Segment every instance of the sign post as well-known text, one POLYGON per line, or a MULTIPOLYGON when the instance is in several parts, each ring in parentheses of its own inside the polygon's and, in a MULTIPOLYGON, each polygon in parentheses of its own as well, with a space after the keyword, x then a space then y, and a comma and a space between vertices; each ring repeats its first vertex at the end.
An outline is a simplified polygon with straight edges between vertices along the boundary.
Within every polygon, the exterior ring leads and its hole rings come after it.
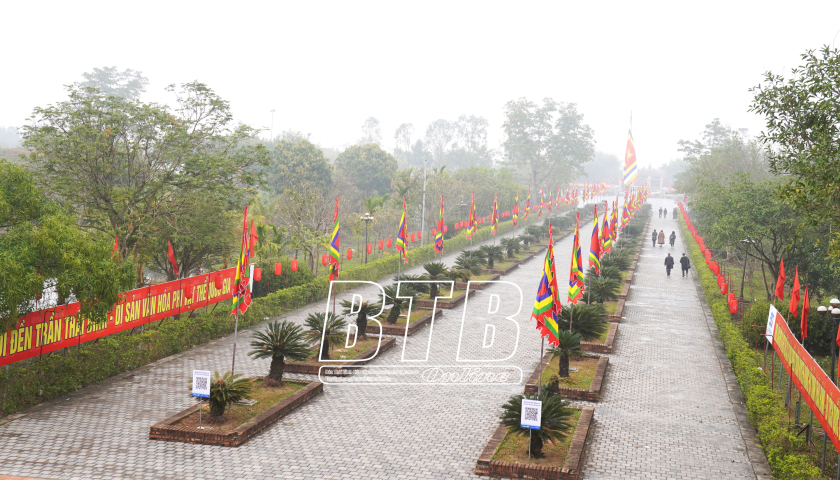
POLYGON ((201 424, 202 417, 201 413, 202 409, 201 402, 204 398, 210 399, 210 393, 211 371, 193 370, 192 396, 199 398, 199 429, 203 428, 201 424))
POLYGON ((520 427, 529 429, 529 463, 531 456, 531 430, 540 430, 541 424, 541 408, 542 402, 538 400, 522 399, 520 427))

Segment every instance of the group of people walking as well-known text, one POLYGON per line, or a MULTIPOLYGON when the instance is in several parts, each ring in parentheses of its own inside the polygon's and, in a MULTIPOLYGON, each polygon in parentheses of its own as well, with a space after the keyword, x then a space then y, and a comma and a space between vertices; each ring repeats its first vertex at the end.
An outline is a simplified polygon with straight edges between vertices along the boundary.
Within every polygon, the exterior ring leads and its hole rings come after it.
MULTIPOLYGON (((660 208, 659 211, 659 218, 667 218, 668 211, 667 208, 660 208)), ((672 213, 673 217, 671 218, 676 219, 677 217, 677 210, 676 208, 672 208, 672 213)))
MULTIPOLYGON (((652 246, 656 246, 657 243, 659 243, 661 247, 665 242, 665 237, 664 230, 657 232, 655 229, 652 234, 652 246)), ((672 248, 675 245, 676 235, 674 231, 672 231, 669 237, 669 241, 672 248)))
MULTIPOLYGON (((658 242, 661 248, 665 242, 665 231, 663 230, 657 231, 655 228, 651 235, 652 245, 654 248, 658 242)), ((681 268, 683 277, 687 276, 690 265, 690 259, 683 253, 679 261, 681 268)), ((668 253, 665 259, 664 264, 666 268, 666 273, 669 277, 671 272, 675 264, 675 259, 668 253)), ((671 247, 675 247, 676 238, 676 234, 673 230, 668 238, 671 247)), ((667 208, 659 208, 659 218, 667 218, 668 211, 667 208)), ((677 209, 672 207, 673 219, 677 219, 677 209)))

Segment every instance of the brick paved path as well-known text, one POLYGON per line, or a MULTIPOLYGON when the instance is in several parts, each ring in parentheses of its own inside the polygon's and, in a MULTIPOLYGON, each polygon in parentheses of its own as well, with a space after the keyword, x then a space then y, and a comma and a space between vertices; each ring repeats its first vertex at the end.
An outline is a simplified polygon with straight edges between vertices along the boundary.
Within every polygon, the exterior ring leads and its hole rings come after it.
MULTIPOLYGON (((498 423, 499 408, 511 394, 522 393, 522 386, 390 386, 328 385, 320 396, 237 449, 147 440, 149 426, 193 404, 186 387, 192 368, 229 370, 231 340, 229 336, 26 411, 25 416, 0 426, 0 475, 53 479, 98 478, 200 479, 327 478, 474 478, 474 463, 498 423)), ((585 478, 660 478, 751 478, 720 369, 713 349, 702 346, 709 338, 695 292, 678 277, 665 284, 659 252, 641 261, 607 377, 605 402, 596 406, 596 427, 585 478)), ((519 340, 512 358, 505 363, 520 367, 527 378, 539 359, 539 341, 529 316, 541 265, 540 256, 502 278, 521 287, 524 307, 514 318, 519 326, 519 340)), ((435 321, 429 364, 454 364, 463 309, 454 309, 435 321)), ((464 328, 485 326, 490 295, 511 296, 510 286, 494 285, 471 298, 464 328)), ((236 371, 263 376, 269 368, 266 360, 255 361, 246 355, 249 331, 240 332, 236 371)), ((409 338, 405 355, 410 359, 424 353, 430 329, 426 328, 409 338)), ((507 353, 513 351, 516 334, 502 321, 497 324, 496 346, 507 353)), ((564 278, 569 267, 570 236, 556 242, 558 276, 564 278)), ((402 349, 401 337, 396 347, 377 358, 373 365, 399 364, 402 349)), ((324 302, 283 315, 299 324, 309 312, 325 310, 324 302)), ((462 354, 478 356, 487 351, 475 343, 462 346, 462 354)), ((375 290, 367 287, 345 293, 370 294, 375 290)), ((499 312, 515 313, 503 302, 499 312)), ((442 259, 449 264, 454 260, 452 253, 442 259)), ((668 219, 668 228, 676 229, 676 222, 668 219)), ((644 254, 652 254, 648 243, 644 254)), ((420 273, 419 266, 408 273, 420 273)))
POLYGON ((653 215, 644 237, 643 247, 618 333, 601 401, 595 408, 596 427, 588 448, 583 477, 589 480, 612 479, 755 479, 758 473, 769 473, 759 464, 754 467, 749 458, 758 463, 763 455, 747 441, 751 428, 739 425, 739 415, 744 421, 737 384, 732 384, 732 372, 727 358, 718 351, 708 322, 714 323, 706 306, 702 304, 694 281, 695 269, 706 265, 693 265, 688 278, 682 278, 678 260, 685 248, 677 219, 672 219, 673 202, 653 199, 653 215), (650 237, 653 229, 666 231, 665 246, 652 247, 650 237), (676 269, 667 277, 663 262, 667 252, 675 257, 676 269), (666 241, 671 231, 677 231, 677 242, 673 248, 666 241), (658 207, 668 207, 668 219, 658 218, 658 207), (734 406, 727 386, 732 389, 734 406))

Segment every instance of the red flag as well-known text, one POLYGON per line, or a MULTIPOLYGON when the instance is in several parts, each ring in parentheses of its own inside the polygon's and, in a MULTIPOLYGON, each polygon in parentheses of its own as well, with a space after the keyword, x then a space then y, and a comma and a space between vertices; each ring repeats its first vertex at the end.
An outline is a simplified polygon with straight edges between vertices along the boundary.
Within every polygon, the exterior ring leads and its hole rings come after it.
POLYGON ((116 235, 115 238, 113 249, 114 252, 118 252, 119 248, 118 243, 118 238, 116 235))
POLYGON ((167 242, 168 240, 168 257, 173 267, 174 272, 176 277, 180 274, 179 273, 176 260, 171 242, 168 237, 167 242))
POLYGON ((250 244, 250 248, 249 257, 255 257, 255 246, 258 240, 257 232, 255 228, 254 222, 252 219, 250 238, 249 242, 250 244))
POLYGON ((775 291, 775 296, 781 300, 785 299, 784 298, 784 286, 785 276, 783 258, 780 261, 780 265, 778 277, 776 286, 775 291))
POLYGON ((800 327, 801 329, 801 340, 804 344, 804 341, 807 336, 807 319, 809 311, 809 301, 808 286, 806 285, 804 294, 802 311, 800 327))
POLYGON ((795 270, 795 275, 793 285, 791 292, 791 298, 789 308, 789 312, 793 315, 794 319, 798 314, 798 305, 800 298, 800 284, 798 276, 798 266, 795 270))

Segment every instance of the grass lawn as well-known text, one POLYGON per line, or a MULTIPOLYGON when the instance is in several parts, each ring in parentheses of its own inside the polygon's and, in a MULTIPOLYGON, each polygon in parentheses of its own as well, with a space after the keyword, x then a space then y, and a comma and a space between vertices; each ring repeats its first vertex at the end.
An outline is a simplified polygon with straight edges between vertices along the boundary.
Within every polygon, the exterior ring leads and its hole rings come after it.
MULTIPOLYGON (((359 338, 354 346, 349 348, 335 348, 330 354, 330 360, 349 360, 357 357, 366 350, 377 345, 378 341, 376 338, 370 337, 367 339, 363 339, 359 338)), ((308 362, 324 363, 317 361, 318 357, 318 348, 311 350, 308 362)), ((369 325, 372 323, 369 319, 369 325)))
POLYGON ((620 272, 621 278, 620 282, 623 284, 629 275, 629 271, 622 271, 620 272))
POLYGON ((590 339, 592 340, 585 340, 586 342, 598 344, 605 344, 607 336, 609 332, 609 323, 607 323, 608 327, 598 338, 590 339))
MULTIPOLYGON (((533 253, 533 252, 524 251, 520 250, 520 253, 516 254, 514 254, 513 259, 508 258, 506 252, 505 254, 505 258, 500 262, 509 262, 512 260, 521 260, 533 253)), ((496 263, 500 263, 498 260, 496 263)))
POLYGON ((606 315, 614 315, 617 308, 618 301, 616 300, 617 301, 612 301, 604 302, 603 304, 605 308, 606 312, 606 315))
POLYGON ((528 435, 508 434, 501 443, 492 460, 516 463, 529 463, 534 465, 550 467, 563 467, 573 434, 579 420, 581 414, 581 410, 572 410, 569 422, 571 426, 564 438, 557 440, 556 445, 546 441, 543 446, 543 451, 544 457, 540 459, 536 459, 532 457, 530 462, 528 461, 529 439, 528 435))
MULTIPOLYGON (((579 369, 577 372, 570 372, 570 377, 566 378, 560 378, 560 386, 568 388, 578 388, 588 390, 590 387, 597 367, 598 359, 587 359, 575 360, 571 357, 569 366, 579 369)), ((547 385, 553 375, 558 375, 559 368, 558 357, 555 356, 544 369, 542 373, 542 382, 543 386, 547 385)))
MULTIPOLYGON (((382 318, 377 319, 385 326, 400 326, 404 327, 406 325, 408 318, 402 313, 398 318, 396 324, 389 324, 385 322, 385 318, 387 318, 387 313, 382 315, 382 318)), ((430 310, 423 310, 412 308, 410 319, 412 324, 417 321, 422 317, 429 314, 430 310)), ((369 322, 368 325, 376 325, 369 322)))
MULTIPOLYGON (((254 381, 254 386, 250 398, 258 402, 250 406, 233 404, 230 412, 225 412, 221 417, 219 422, 209 423, 210 418, 209 407, 206 401, 201 405, 202 426, 210 430, 232 430, 255 417, 307 385, 303 383, 284 381, 283 386, 272 388, 262 388, 262 379, 254 381)), ((199 426, 199 412, 197 411, 184 418, 176 424, 194 428, 199 426)))
MULTIPOLYGON (((470 278, 470 281, 478 281, 487 280, 496 275, 498 274, 488 273, 487 274, 475 275, 470 278)), ((467 282, 462 282, 465 283, 467 282)))

